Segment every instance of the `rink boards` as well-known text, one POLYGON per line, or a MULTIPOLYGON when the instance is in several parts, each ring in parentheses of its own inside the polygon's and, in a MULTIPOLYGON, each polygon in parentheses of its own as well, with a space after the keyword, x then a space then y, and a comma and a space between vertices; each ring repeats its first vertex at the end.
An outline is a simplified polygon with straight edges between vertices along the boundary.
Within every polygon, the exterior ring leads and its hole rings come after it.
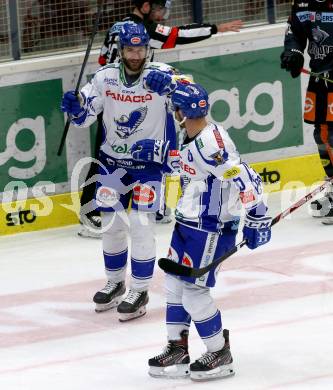
MULTIPOLYGON (((78 223, 79 207, 79 196, 77 192, 47 196, 12 202, 2 203, 0 210, 0 227, 1 235, 5 235, 59 227, 78 223)), ((265 192, 269 192, 314 185, 318 181, 322 180, 322 172, 318 155, 314 154, 312 155, 304 156, 281 160, 275 160, 263 163, 254 163, 250 165, 260 174, 265 185, 265 192)), ((174 176, 167 179, 166 202, 169 207, 174 208, 176 204, 179 194, 179 182, 177 177, 174 176)))

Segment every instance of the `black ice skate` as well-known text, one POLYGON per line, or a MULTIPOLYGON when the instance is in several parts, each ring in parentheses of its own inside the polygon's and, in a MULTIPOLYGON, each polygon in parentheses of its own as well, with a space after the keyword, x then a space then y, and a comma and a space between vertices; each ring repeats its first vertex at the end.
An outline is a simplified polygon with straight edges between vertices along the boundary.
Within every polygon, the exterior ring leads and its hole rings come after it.
POLYGON ((146 314, 146 305, 149 299, 147 291, 143 291, 139 292, 131 290, 129 290, 127 297, 121 302, 117 309, 117 310, 120 315, 119 321, 123 322, 131 320, 142 316, 146 314))
POLYGON ((225 343, 224 347, 220 350, 215 352, 208 352, 202 355, 203 356, 190 365, 190 378, 195 381, 203 381, 227 377, 235 375, 232 364, 233 360, 230 350, 229 337, 229 331, 226 329, 223 330, 223 335, 225 339, 225 343))
POLYGON ((162 354, 156 356, 148 360, 149 368, 149 375, 153 377, 180 378, 189 376, 190 373, 189 368, 189 364, 190 360, 188 352, 188 331, 184 330, 181 334, 181 340, 169 341, 162 354))
POLYGON ((97 215, 93 215, 89 214, 85 215, 83 213, 80 217, 80 227, 78 233, 79 237, 90 238, 100 238, 102 237, 101 228, 101 217, 97 215))
POLYGON ((121 301, 122 297, 126 290, 125 283, 123 282, 116 283, 111 281, 108 281, 104 288, 96 293, 93 300, 96 304, 95 312, 101 312, 106 311, 115 307, 118 306, 121 301))

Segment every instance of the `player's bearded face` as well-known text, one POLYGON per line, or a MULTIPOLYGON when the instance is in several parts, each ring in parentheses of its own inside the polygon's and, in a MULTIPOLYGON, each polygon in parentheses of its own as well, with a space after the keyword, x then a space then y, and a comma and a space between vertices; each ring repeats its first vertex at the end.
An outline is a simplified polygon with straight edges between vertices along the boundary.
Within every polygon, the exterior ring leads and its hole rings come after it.
POLYGON ((147 52, 147 47, 145 46, 133 47, 129 46, 125 46, 122 51, 122 59, 124 64, 130 71, 135 72, 140 72, 146 60, 147 52))

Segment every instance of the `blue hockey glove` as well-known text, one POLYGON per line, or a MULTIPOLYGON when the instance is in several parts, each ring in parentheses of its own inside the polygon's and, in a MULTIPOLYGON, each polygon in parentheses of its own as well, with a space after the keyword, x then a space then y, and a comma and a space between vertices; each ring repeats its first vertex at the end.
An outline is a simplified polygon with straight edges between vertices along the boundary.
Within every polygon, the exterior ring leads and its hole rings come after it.
POLYGON ((161 96, 169 94, 174 91, 177 85, 175 81, 174 83, 171 76, 163 72, 159 71, 151 71, 144 79, 144 83, 146 88, 151 91, 157 93, 161 96))
POLYGON ((61 104, 61 110, 77 117, 82 113, 85 111, 83 107, 81 107, 81 99, 84 100, 76 95, 75 95, 74 91, 67 91, 63 96, 61 104))
POLYGON ((152 162, 163 164, 169 147, 169 141, 156 140, 150 139, 145 139, 136 142, 131 149, 131 154, 133 159, 141 161, 152 162))
POLYGON ((243 234, 243 238, 247 241, 246 245, 251 249, 255 249, 259 246, 263 245, 269 242, 271 238, 271 226, 272 218, 267 216, 259 217, 254 217, 247 215, 244 222, 243 234))

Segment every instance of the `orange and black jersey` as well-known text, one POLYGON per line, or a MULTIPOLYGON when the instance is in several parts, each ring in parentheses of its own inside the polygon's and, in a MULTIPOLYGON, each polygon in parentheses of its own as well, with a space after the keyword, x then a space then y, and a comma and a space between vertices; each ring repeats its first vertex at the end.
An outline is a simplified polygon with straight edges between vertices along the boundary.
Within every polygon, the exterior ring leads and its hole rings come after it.
POLYGON ((310 66, 313 72, 323 72, 333 70, 333 0, 320 1, 314 0, 294 0, 291 14, 288 20, 288 26, 286 31, 284 45, 286 50, 296 49, 304 52, 308 42, 307 50, 310 57, 310 66))
MULTIPOLYGON (((177 45, 187 44, 200 41, 208 38, 212 35, 217 33, 217 26, 213 24, 198 24, 196 23, 182 26, 170 27, 146 20, 141 19, 140 17, 134 14, 130 14, 122 21, 132 21, 136 23, 143 23, 150 37, 150 44, 152 48, 161 49, 173 48, 177 45)), ((111 26, 106 35, 103 46, 102 46, 99 58, 99 63, 103 66, 116 60, 117 56, 117 35, 114 31, 111 26)))

